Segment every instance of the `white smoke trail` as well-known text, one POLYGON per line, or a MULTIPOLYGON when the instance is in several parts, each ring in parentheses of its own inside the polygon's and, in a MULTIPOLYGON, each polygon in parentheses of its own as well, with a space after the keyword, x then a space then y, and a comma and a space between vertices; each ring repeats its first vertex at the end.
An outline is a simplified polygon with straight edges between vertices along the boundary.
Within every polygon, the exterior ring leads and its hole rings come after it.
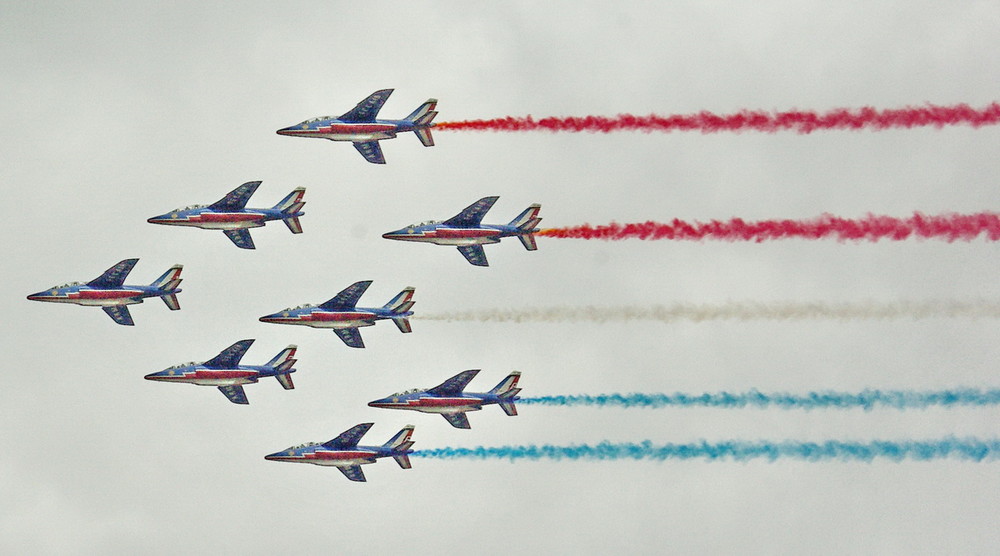
POLYGON ((773 303, 731 302, 720 304, 684 304, 636 306, 560 306, 514 309, 486 309, 433 313, 420 313, 412 317, 424 320, 472 322, 591 322, 595 323, 641 321, 657 321, 666 323, 679 321, 738 320, 809 320, 824 319, 845 320, 868 319, 908 319, 955 318, 991 319, 1000 318, 1000 302, 980 300, 966 301, 950 300, 910 301, 903 300, 887 303, 869 301, 850 303, 811 303, 777 302, 773 303))

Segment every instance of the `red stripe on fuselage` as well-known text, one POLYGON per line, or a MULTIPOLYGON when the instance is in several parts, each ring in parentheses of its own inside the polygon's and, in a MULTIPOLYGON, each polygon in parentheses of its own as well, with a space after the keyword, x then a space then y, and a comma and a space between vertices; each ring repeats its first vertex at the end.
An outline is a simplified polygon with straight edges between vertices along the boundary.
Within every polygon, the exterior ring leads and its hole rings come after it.
POLYGON ((375 314, 367 312, 331 312, 317 311, 307 315, 302 315, 302 320, 325 321, 350 321, 371 320, 375 319, 375 314))
POLYGON ((68 294, 68 298, 81 299, 106 299, 133 298, 142 295, 142 291, 130 290, 89 290, 85 289, 77 292, 72 292, 68 294))
POLYGON ((437 407, 466 406, 479 405, 481 400, 474 398, 435 398, 420 398, 416 400, 410 400, 406 403, 410 406, 419 407, 437 407))
POLYGON ((207 213, 209 212, 190 217, 190 222, 207 222, 205 223, 226 222, 259 221, 264 219, 263 215, 252 213, 207 213))
POLYGON ((500 235, 497 230, 477 228, 439 228, 425 234, 431 237, 448 238, 464 238, 487 237, 500 235))
POLYGON ((335 123, 327 126, 318 127, 316 131, 322 133, 346 134, 361 133, 384 132, 392 132, 398 128, 392 124, 364 123, 335 123))
POLYGON ((368 451, 353 451, 339 450, 337 451, 319 451, 303 454, 304 459, 340 460, 374 459, 376 454, 368 451))

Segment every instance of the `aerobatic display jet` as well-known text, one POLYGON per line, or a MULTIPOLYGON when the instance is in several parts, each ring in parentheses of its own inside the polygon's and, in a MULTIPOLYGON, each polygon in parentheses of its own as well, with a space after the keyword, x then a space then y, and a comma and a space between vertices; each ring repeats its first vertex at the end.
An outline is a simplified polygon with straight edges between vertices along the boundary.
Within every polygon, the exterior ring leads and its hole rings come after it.
POLYGON ((305 203, 302 199, 306 188, 297 188, 272 208, 246 208, 246 204, 262 182, 252 181, 241 185, 216 202, 210 205, 194 205, 177 209, 165 214, 149 218, 146 222, 158 224, 193 227, 214 230, 220 230, 237 246, 243 249, 256 249, 248 228, 263 227, 267 221, 282 220, 293 234, 303 233, 299 218, 304 214, 301 210, 305 203))
POLYGON ((408 456, 413 443, 410 439, 414 429, 413 425, 407 425, 382 446, 359 446, 358 442, 374 423, 362 423, 346 431, 335 438, 324 443, 308 443, 299 445, 265 456, 265 460, 306 463, 324 466, 336 466, 350 481, 366 482, 361 465, 375 463, 377 458, 392 457, 404 469, 409 469, 411 465, 408 456))
POLYGON ((257 366, 238 364, 255 339, 245 339, 235 343, 210 360, 200 363, 192 362, 174 366, 159 372, 148 374, 144 378, 148 380, 165 382, 186 383, 210 386, 215 386, 234 404, 249 404, 243 388, 244 384, 257 383, 261 378, 275 377, 285 390, 295 389, 290 374, 296 371, 293 367, 296 361, 294 357, 298 346, 290 345, 265 364, 257 366))
POLYGON ((425 147, 433 146, 434 142, 431 133, 432 121, 437 114, 435 110, 437 99, 429 99, 405 118, 401 120, 378 120, 376 116, 394 89, 384 89, 375 92, 361 102, 352 110, 338 117, 328 116, 313 118, 292 126, 277 130, 277 134, 298 137, 311 137, 327 139, 335 141, 351 141, 359 152, 368 162, 376 164, 386 164, 379 144, 379 140, 395 138, 397 134, 413 131, 425 147))
POLYGON ((517 386, 521 373, 516 371, 510 374, 493 389, 485 393, 463 392, 466 385, 478 374, 480 370, 467 370, 452 377, 438 386, 428 389, 414 389, 397 393, 385 398, 369 402, 370 407, 394 409, 402 409, 441 414, 454 428, 467 429, 471 428, 466 412, 481 410, 483 405, 498 404, 508 416, 516 416, 517 412, 514 402, 518 399, 517 395, 521 390, 517 386))
POLYGON ((457 247, 463 256, 474 266, 489 266, 483 247, 484 244, 498 243, 501 238, 514 236, 518 238, 527 250, 532 251, 537 249, 534 233, 539 231, 536 227, 541 220, 538 216, 541 206, 537 204, 532 204, 507 225, 490 225, 481 223, 484 216, 497 200, 497 195, 483 198, 462 210, 459 214, 445 221, 428 221, 411 225, 399 230, 383 234, 383 238, 403 241, 424 242, 457 247))
POLYGON ((319 305, 302 305, 258 318, 261 322, 310 326, 316 328, 328 328, 333 330, 347 346, 364 349, 365 345, 357 328, 374 325, 377 320, 391 319, 403 334, 411 332, 411 327, 408 319, 413 313, 409 310, 415 303, 412 299, 415 291, 413 287, 407 287, 381 308, 362 308, 356 307, 358 300, 371 284, 371 280, 356 282, 329 300, 319 305))
POLYGON ((84 284, 75 282, 58 286, 27 296, 28 300, 62 303, 70 303, 87 306, 100 306, 117 324, 131 326, 135 324, 126 305, 142 303, 145 297, 160 297, 170 310, 179 310, 180 306, 176 295, 182 291, 178 288, 183 265, 174 265, 150 285, 125 285, 124 281, 139 259, 133 258, 121 261, 106 271, 99 277, 84 284))

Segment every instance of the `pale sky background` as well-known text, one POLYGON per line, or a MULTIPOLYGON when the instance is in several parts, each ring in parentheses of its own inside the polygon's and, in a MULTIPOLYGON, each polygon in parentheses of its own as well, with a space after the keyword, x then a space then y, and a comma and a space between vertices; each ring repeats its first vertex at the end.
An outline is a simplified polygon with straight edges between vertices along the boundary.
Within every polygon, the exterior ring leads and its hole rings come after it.
POLYGON ((262 456, 300 442, 327 440, 359 422, 375 421, 364 443, 382 444, 405 423, 416 424, 415 448, 613 441, 934 439, 948 435, 995 438, 1000 409, 825 411, 673 409, 645 410, 527 407, 512 419, 493 406, 471 415, 472 431, 455 430, 438 416, 372 409, 366 402, 402 389, 436 384, 464 369, 483 368, 470 390, 488 390, 511 370, 522 370, 524 395, 626 392, 787 391, 996 387, 1000 332, 995 319, 581 324, 492 324, 413 321, 413 334, 402 335, 388 322, 362 330, 368 349, 348 349, 329 331, 262 324, 256 318, 290 305, 323 301, 356 280, 375 280, 361 304, 380 306, 406 285, 416 286, 416 313, 571 304, 618 306, 649 303, 830 302, 1000 298, 996 243, 783 241, 766 243, 590 242, 539 238, 539 251, 528 253, 513 238, 487 248, 491 268, 469 266, 453 248, 385 241, 379 235, 419 220, 446 218, 483 195, 501 196, 486 221, 505 223, 532 202, 542 203, 543 226, 654 219, 795 218, 996 210, 1000 128, 794 134, 488 134, 437 131, 437 147, 423 148, 412 134, 383 143, 387 166, 368 165, 349 144, 277 136, 275 130, 311 117, 345 112, 377 88, 396 88, 380 115, 401 118, 429 97, 439 98, 440 121, 515 115, 659 114, 959 103, 981 106, 998 99, 1000 3, 894 2, 522 2, 472 6, 465 2, 169 3, 0 3, 4 231, 5 382, 0 395, 0 553, 271 553, 279 551, 482 553, 983 553, 997 550, 1000 485, 996 462, 518 462, 415 459, 411 471, 384 460, 365 468, 369 483, 351 483, 334 469, 267 462, 262 456), (213 202, 244 181, 264 180, 249 206, 271 206, 298 185, 307 187, 303 235, 292 236, 279 222, 253 231, 257 251, 238 250, 221 233, 150 225, 144 219, 179 206, 213 202), (98 309, 26 302, 25 295, 58 283, 90 280, 122 258, 141 257, 128 283, 149 283, 174 263, 185 264, 179 313, 155 299, 131 308, 136 327, 119 327, 98 309), (158 384, 141 378, 176 363, 207 359, 242 338, 257 338, 244 362, 262 364, 291 342, 301 346, 293 392, 272 381, 246 387, 251 406, 233 406, 213 388, 158 384))

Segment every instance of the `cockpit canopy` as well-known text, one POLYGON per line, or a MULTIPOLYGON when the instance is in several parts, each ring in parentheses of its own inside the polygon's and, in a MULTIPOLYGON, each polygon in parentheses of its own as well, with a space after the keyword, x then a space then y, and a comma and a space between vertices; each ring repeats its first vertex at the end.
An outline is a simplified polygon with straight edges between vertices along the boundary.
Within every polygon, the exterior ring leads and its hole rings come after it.
POLYGON ((49 289, 57 290, 55 289, 60 289, 70 287, 83 285, 81 282, 75 281, 73 282, 55 286, 49 289))
POLYGON ((278 312, 286 312, 298 310, 302 309, 313 308, 317 306, 318 305, 312 304, 304 304, 294 307, 287 307, 281 311, 278 312))
POLYGON ((324 120, 331 120, 336 118, 333 116, 322 116, 313 118, 303 121, 300 125, 312 124, 313 123, 324 120))
POLYGON ((440 221, 432 220, 427 220, 429 221, 424 221, 416 224, 412 224, 406 227, 409 228, 414 228, 419 227, 436 224, 440 223, 440 221))
POLYGON ((415 388, 404 391, 395 393, 393 396, 402 396, 411 394, 423 391, 426 390, 423 388, 415 388))
POLYGON ((208 205, 200 204, 194 204, 196 205, 191 205, 181 208, 177 208, 171 211, 173 213, 186 211, 205 207, 208 205))
POLYGON ((199 365, 200 363, 192 361, 190 362, 184 363, 171 366, 164 370, 171 370, 194 366, 199 365))
POLYGON ((309 442, 297 445, 288 448, 286 451, 293 451, 299 449, 315 446, 319 444, 320 443, 312 442, 309 442))

